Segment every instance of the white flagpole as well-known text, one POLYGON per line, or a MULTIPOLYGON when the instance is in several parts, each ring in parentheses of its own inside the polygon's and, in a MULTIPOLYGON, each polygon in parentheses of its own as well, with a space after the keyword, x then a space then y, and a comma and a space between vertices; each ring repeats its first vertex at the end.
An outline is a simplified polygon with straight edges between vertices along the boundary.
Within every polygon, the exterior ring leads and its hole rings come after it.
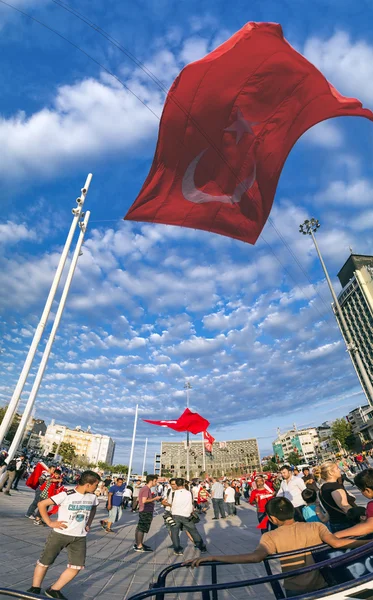
POLYGON ((59 326, 65 305, 80 253, 91 212, 87 211, 84 220, 80 225, 81 230, 72 259, 55 318, 49 338, 45 347, 37 373, 19 425, 9 450, 7 459, 8 463, 12 460, 22 440, 26 426, 34 405, 35 401, 44 373, 50 354, 57 330, 59 326))
MULTIPOLYGON (((186 462, 187 480, 189 483, 190 479, 190 436, 189 431, 187 431, 186 456, 186 462)), ((187 399, 187 408, 189 408, 189 393, 192 386, 188 381, 187 383, 185 383, 184 387, 186 391, 187 399)))
POLYGON ((135 417, 132 440, 130 456, 128 468, 127 482, 127 486, 129 484, 132 468, 133 457, 135 441, 137 424, 138 414, 138 405, 136 405, 135 416, 135 417))
POLYGON ((206 470, 206 460, 205 447, 204 432, 202 432, 202 448, 203 466, 203 471, 205 474, 206 470))
POLYGON ((145 476, 144 475, 145 467, 146 463, 147 447, 148 442, 148 438, 146 438, 145 443, 144 455, 143 462, 141 477, 145 476))
POLYGON ((78 206, 72 210, 74 216, 70 228, 59 262, 49 293, 40 321, 37 327, 26 358, 25 362, 6 412, 0 426, 0 447, 10 427, 17 410, 19 400, 31 367, 41 338, 50 313, 53 302, 62 274, 77 225, 80 219, 84 203, 92 178, 92 174, 88 174, 84 187, 81 191, 81 195, 77 200, 78 206))

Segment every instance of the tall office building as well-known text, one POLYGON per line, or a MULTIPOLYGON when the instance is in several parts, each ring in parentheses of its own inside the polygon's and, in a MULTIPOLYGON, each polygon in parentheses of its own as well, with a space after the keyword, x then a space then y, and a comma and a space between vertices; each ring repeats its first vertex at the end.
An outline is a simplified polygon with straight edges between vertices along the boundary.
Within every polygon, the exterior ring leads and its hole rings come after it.
MULTIPOLYGON (((237 472, 246 473, 260 470, 260 458, 257 440, 253 438, 249 439, 220 442, 214 441, 212 453, 205 453, 206 472, 210 475, 220 476, 237 472)), ((161 455, 156 455, 155 467, 160 464, 159 473, 166 476, 186 477, 186 442, 161 442, 161 455)), ((192 478, 199 477, 203 472, 203 458, 202 441, 191 440, 190 445, 190 475, 192 478)))
MULTIPOLYGON (((359 352, 367 376, 373 387, 373 256, 351 254, 339 272, 338 277, 343 288, 338 297, 339 302, 350 334, 359 352)), ((356 360, 355 353, 349 352, 356 371, 369 403, 373 406, 373 396, 372 389, 367 388, 356 360)), ((346 336, 334 305, 334 311, 343 336, 348 343, 346 336)))

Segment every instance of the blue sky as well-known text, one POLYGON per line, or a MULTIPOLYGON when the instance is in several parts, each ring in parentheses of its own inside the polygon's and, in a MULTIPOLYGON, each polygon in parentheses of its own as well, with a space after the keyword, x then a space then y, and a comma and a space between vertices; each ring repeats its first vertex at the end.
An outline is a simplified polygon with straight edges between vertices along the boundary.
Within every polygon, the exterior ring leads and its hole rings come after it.
MULTIPOLYGON (((5 404, 11 395, 43 307, 71 219, 71 210, 89 171, 94 175, 85 207, 91 210, 91 223, 53 352, 37 401, 36 416, 74 426, 91 426, 93 430, 111 435, 117 441, 116 461, 127 461, 136 402, 142 418, 175 418, 185 407, 184 381, 192 382, 191 406, 211 421, 211 433, 219 440, 258 436, 262 454, 269 452, 278 427, 313 425, 341 415, 365 401, 330 309, 330 297, 310 239, 298 235, 298 225, 311 215, 320 219, 319 243, 338 291, 337 272, 349 255, 349 247, 359 254, 373 254, 371 230, 373 222, 372 123, 358 118, 333 119, 312 129, 299 140, 285 163, 270 220, 255 246, 200 231, 122 221, 148 173, 155 147, 158 121, 154 114, 103 69, 109 70, 160 116, 165 94, 124 54, 72 14, 49 0, 13 0, 13 4, 80 46, 90 57, 37 23, 1 3, 0 136, 1 149, 0 290, 1 361, 0 404, 5 404)), ((373 108, 373 47, 370 28, 373 12, 369 1, 260 2, 140 0, 123 3, 79 0, 68 3, 115 38, 168 87, 184 65, 203 56, 249 20, 281 22, 286 38, 312 61, 343 94, 358 97, 369 108, 373 108)), ((180 435, 139 422, 135 468, 140 468, 145 437, 149 437, 148 470, 161 439, 183 439, 180 435)), ((29 383, 22 397, 26 402, 29 383)))

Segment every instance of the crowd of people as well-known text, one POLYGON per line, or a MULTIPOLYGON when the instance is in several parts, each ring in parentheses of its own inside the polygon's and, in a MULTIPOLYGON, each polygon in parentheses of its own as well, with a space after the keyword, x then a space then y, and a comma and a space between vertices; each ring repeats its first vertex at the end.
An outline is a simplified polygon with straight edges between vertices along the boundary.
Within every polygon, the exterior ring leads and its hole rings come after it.
MULTIPOLYGON (((55 583, 45 591, 47 596, 64 600, 62 590, 85 566, 86 536, 89 531, 101 496, 106 502, 107 516, 99 522, 105 533, 115 533, 116 526, 126 509, 139 514, 133 547, 133 552, 146 553, 154 551, 144 540, 151 528, 155 507, 162 511, 163 518, 174 554, 180 556, 185 552, 180 542, 180 533, 184 531, 188 539, 202 555, 208 552, 199 522, 211 507, 213 520, 233 518, 231 525, 242 503, 247 503, 256 509, 260 542, 255 553, 205 558, 234 563, 259 562, 270 554, 301 549, 324 542, 335 548, 359 544, 343 538, 353 536, 368 536, 373 534, 373 501, 366 508, 357 506, 354 495, 345 488, 346 481, 356 486, 368 499, 373 500, 373 473, 368 458, 362 455, 362 461, 343 457, 338 461, 328 461, 319 466, 298 468, 283 464, 278 473, 258 473, 234 479, 216 478, 195 479, 189 482, 182 478, 173 478, 160 481, 157 475, 147 475, 146 480, 136 479, 127 485, 122 476, 114 478, 88 470, 79 475, 72 490, 66 483, 66 469, 54 465, 49 467, 39 462, 28 476, 26 483, 34 489, 34 497, 25 515, 37 525, 43 525, 52 529, 36 567, 30 592, 40 595, 42 582, 49 567, 65 547, 68 553, 68 566, 55 583)), ((309 579, 293 577, 285 581, 286 595, 290 596, 321 588, 327 584, 316 570, 309 579)), ((10 462, 0 475, 0 491, 16 490, 23 473, 22 468, 26 461, 23 455, 14 461, 14 469, 9 470, 10 462)), ((305 553, 298 567, 312 563, 312 556, 305 553)), ((190 567, 198 566, 205 559, 201 557, 191 562, 190 567)))

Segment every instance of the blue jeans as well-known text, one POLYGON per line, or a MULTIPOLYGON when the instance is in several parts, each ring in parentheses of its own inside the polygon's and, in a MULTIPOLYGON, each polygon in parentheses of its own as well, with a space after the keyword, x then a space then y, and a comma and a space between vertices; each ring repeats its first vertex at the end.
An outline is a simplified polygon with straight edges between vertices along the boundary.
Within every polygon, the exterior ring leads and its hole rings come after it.
POLYGON ((236 515, 236 511, 235 504, 234 502, 226 502, 228 503, 224 503, 224 508, 226 509, 228 516, 232 515, 236 515))
POLYGON ((36 512, 38 503, 40 500, 41 490, 38 488, 35 492, 34 500, 33 500, 28 509, 26 514, 28 515, 26 516, 32 516, 36 512))
POLYGON ((174 550, 178 550, 180 547, 179 533, 182 525, 183 529, 189 532, 193 540, 195 545, 201 550, 205 547, 203 540, 198 531, 195 523, 186 517, 171 514, 175 522, 175 526, 170 527, 171 538, 173 544, 174 550))

